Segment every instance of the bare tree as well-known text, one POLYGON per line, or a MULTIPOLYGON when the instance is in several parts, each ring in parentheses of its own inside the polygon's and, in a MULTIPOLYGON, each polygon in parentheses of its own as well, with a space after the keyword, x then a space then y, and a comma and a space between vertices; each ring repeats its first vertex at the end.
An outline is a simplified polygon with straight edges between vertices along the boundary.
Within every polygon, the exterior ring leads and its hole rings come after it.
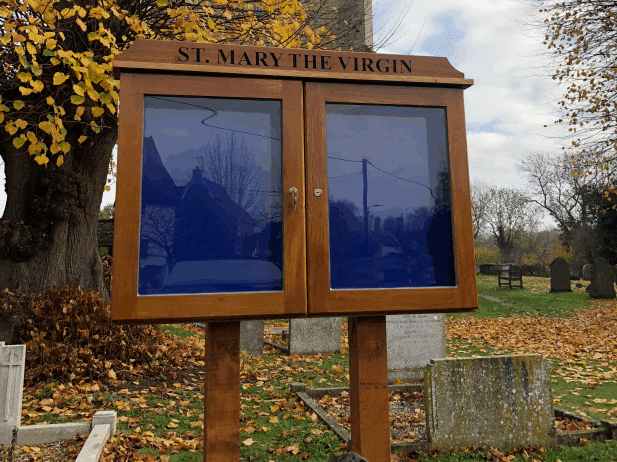
POLYGON ((265 209, 264 198, 272 192, 263 188, 264 172, 260 165, 254 152, 244 139, 232 134, 225 138, 218 136, 203 146, 203 156, 199 157, 197 163, 207 179, 223 187, 232 201, 241 207, 257 221, 263 221, 265 209))
POLYGON ((602 246, 601 232, 606 234, 607 230, 600 231, 607 226, 600 226, 600 222, 605 216, 602 207, 602 198, 604 194, 605 183, 600 177, 582 176, 573 174, 578 167, 572 161, 570 152, 555 155, 540 153, 528 153, 517 166, 518 171, 525 175, 527 182, 527 198, 545 209, 558 224, 561 234, 561 241, 572 253, 572 263, 577 266, 591 261, 600 254, 602 246))
POLYGON ((583 179, 572 175, 572 166, 569 154, 565 153, 561 155, 552 155, 540 152, 526 154, 522 161, 517 165, 516 169, 526 177, 528 187, 526 197, 546 210, 556 221, 564 234, 564 239, 568 244, 571 240, 573 231, 580 223, 584 214, 584 197, 582 193, 583 179))
POLYGON ((514 251, 521 243, 526 234, 537 231, 542 215, 540 208, 528 200, 524 194, 515 188, 491 186, 490 190, 492 198, 486 210, 486 222, 489 229, 494 238, 504 261, 511 261, 514 256, 514 251))
POLYGON ((168 262, 173 261, 173 239, 175 231, 175 213, 172 207, 147 206, 141 215, 142 225, 141 238, 147 238, 154 248, 154 255, 159 256, 166 257, 168 262))
POLYGON ((487 224, 487 213, 492 199, 493 187, 483 180, 473 180, 471 183, 471 196, 472 216, 474 239, 477 239, 486 228, 487 224))

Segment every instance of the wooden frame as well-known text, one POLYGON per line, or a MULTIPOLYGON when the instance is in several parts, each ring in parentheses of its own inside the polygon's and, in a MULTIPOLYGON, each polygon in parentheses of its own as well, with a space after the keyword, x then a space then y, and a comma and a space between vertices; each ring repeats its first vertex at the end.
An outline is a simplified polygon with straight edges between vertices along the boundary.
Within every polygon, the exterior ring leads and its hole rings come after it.
POLYGON ((308 223, 307 238, 309 313, 313 315, 340 315, 390 313, 406 313, 468 311, 477 307, 474 246, 473 239, 462 90, 437 88, 419 88, 323 83, 306 83, 306 143, 307 161, 306 190, 310 192, 318 188, 324 192, 319 198, 310 193, 306 200, 308 223), (446 108, 450 170, 452 189, 453 224, 455 241, 457 287, 443 287, 360 290, 331 290, 329 269, 328 196, 325 108, 327 102, 344 103, 441 107, 446 108))
POLYGON ((112 317, 117 322, 162 322, 173 320, 223 319, 278 316, 287 317, 306 314, 306 297, 304 195, 303 110, 302 85, 301 81, 209 77, 205 76, 176 76, 132 73, 122 75, 122 108, 120 112, 117 190, 115 228, 115 260, 113 270, 114 288, 113 292, 112 317), (295 186, 299 192, 299 198, 295 211, 293 201, 284 200, 283 205, 285 236, 283 247, 283 258, 286 275, 283 279, 284 291, 278 292, 190 295, 156 295, 138 296, 139 230, 144 100, 144 95, 191 96, 223 96, 231 98, 282 100, 283 140, 283 192, 295 186))
POLYGON ((114 62, 114 74, 122 80, 115 231, 112 320, 137 323, 202 320, 221 321, 234 319, 416 313, 468 311, 477 308, 477 300, 463 100, 463 89, 473 84, 443 58, 346 53, 322 50, 300 50, 141 40, 136 40, 130 49, 118 56, 114 62), (283 166, 284 290, 280 292, 219 293, 190 295, 138 295, 139 230, 144 102, 144 95, 192 96, 282 100, 283 166), (451 184, 457 286, 366 290, 330 290, 329 274, 327 169, 325 147, 325 102, 439 107, 446 109, 451 184), (251 65, 230 59, 234 50, 237 56, 263 56, 267 53, 277 53, 276 67, 255 61, 251 65), (370 66, 376 60, 399 64, 399 68, 386 67, 370 66), (299 190, 296 208, 287 192, 292 188, 299 190), (318 188, 325 192, 322 197, 304 193, 318 188))

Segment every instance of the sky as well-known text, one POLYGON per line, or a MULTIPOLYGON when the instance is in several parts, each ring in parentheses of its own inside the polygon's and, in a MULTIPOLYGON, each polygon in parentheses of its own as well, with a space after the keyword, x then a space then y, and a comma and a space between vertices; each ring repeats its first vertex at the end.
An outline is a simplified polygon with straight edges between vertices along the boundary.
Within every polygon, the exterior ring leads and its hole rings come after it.
MULTIPOLYGON (((556 118, 555 103, 561 91, 553 82, 542 63, 546 61, 546 47, 542 45, 543 31, 524 25, 537 16, 537 5, 531 0, 379 0, 373 2, 375 41, 380 43, 380 37, 392 30, 398 19, 400 24, 393 37, 378 52, 446 57, 455 68, 474 81, 474 85, 464 92, 470 179, 483 179, 502 186, 523 186, 523 180, 514 167, 526 152, 558 152, 565 143, 558 137, 562 132, 553 123, 556 118)), ((115 189, 112 185, 112 190, 104 194, 103 205, 114 201, 115 189)), ((5 207, 3 176, 0 180, 0 211, 5 207)))
POLYGON ((482 179, 504 186, 522 186, 523 182, 515 167, 525 153, 541 151, 558 152, 564 144, 559 137, 562 130, 553 124, 556 117, 555 102, 561 91, 553 82, 543 64, 547 62, 546 46, 542 45, 543 30, 526 25, 539 15, 536 2, 521 0, 404 0, 400 1, 380 0, 373 7, 376 36, 392 28, 392 18, 389 26, 382 26, 395 9, 406 11, 400 32, 380 51, 393 53, 446 57, 453 66, 474 81, 474 85, 464 92, 469 164, 471 179, 482 179))

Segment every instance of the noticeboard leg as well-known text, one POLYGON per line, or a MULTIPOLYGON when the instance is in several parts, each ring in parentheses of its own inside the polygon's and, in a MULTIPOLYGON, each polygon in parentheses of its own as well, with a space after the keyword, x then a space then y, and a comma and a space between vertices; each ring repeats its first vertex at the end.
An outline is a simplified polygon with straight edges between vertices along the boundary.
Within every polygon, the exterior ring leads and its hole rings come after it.
POLYGON ((239 445, 240 401, 240 322, 235 320, 230 322, 206 322, 206 334, 205 359, 206 365, 204 391, 204 462, 223 462, 238 461, 240 456, 239 445))
POLYGON ((359 454, 370 462, 390 462, 390 440, 389 399, 387 369, 386 316, 349 317, 349 357, 350 391, 351 444, 349 449, 359 454))

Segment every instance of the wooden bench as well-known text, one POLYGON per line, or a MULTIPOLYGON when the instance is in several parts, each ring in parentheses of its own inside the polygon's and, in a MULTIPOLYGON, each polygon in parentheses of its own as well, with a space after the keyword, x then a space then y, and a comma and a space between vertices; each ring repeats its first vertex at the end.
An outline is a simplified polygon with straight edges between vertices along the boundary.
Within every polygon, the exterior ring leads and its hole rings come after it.
POLYGON ((515 288, 523 288, 522 275, 522 268, 514 265, 509 265, 511 266, 506 266, 501 269, 498 274, 498 286, 501 287, 506 286, 510 289, 515 288), (514 282, 519 284, 514 286, 512 284, 514 282))

